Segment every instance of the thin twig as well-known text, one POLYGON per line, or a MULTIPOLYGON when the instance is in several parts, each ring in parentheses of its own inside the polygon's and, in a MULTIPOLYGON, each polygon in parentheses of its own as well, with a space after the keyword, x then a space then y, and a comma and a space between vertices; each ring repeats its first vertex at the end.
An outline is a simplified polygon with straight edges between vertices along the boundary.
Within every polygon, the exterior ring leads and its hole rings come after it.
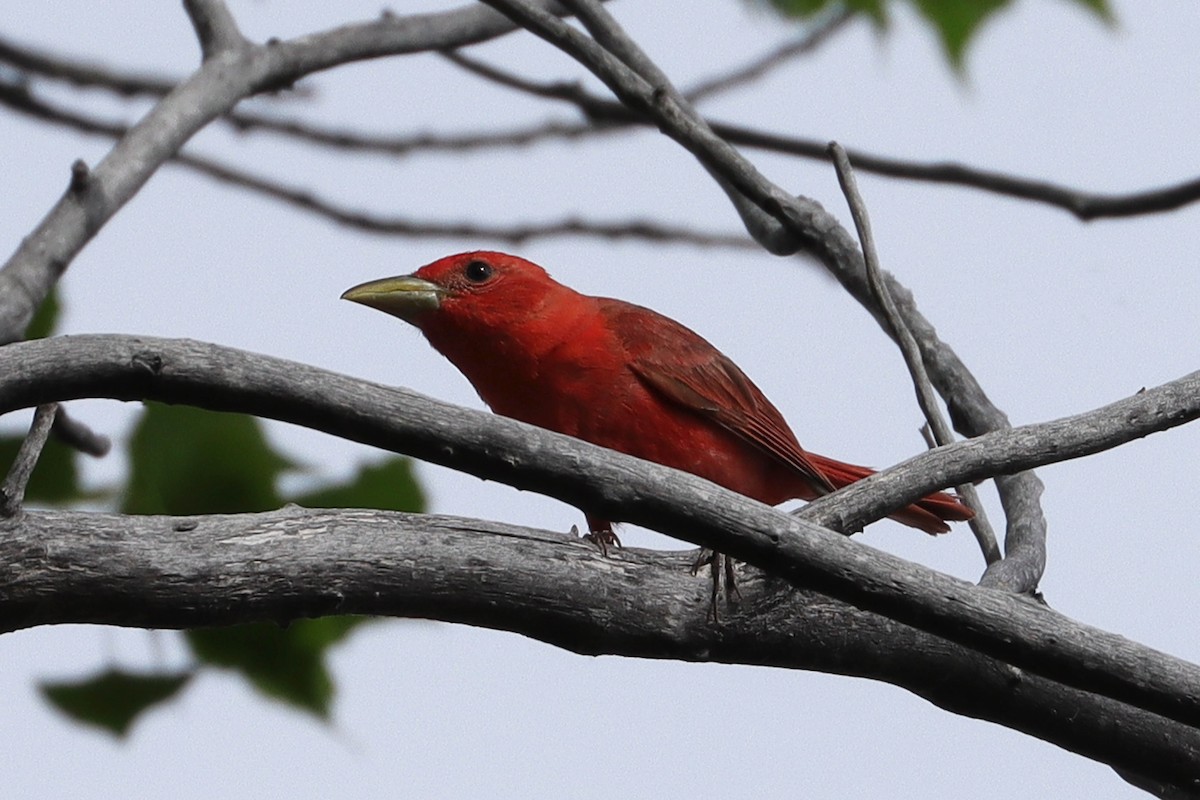
POLYGON ((855 14, 849 9, 841 8, 816 23, 803 35, 786 43, 730 72, 701 81, 681 93, 691 102, 697 103, 755 80, 790 59, 813 52, 845 27, 855 14))
MULTIPOLYGON (((152 107, 91 170, 90 189, 83 196, 69 191, 59 198, 0 268, 0 341, 13 341, 23 333, 38 306, 81 249, 199 129, 229 113, 243 99, 288 86, 307 75, 347 63, 385 56, 427 52, 481 42, 513 31, 513 23, 485 7, 475 5, 452 10, 347 25, 294 39, 237 47, 207 61, 152 107)), ((552 0, 532 0, 537 5, 562 13, 552 0)))
POLYGON ((11 518, 21 511, 27 485, 43 449, 54 421, 58 406, 57 402, 37 406, 29 432, 22 442, 0 490, 0 517, 11 518))
MULTIPOLYGON (((756 246, 749 238, 737 233, 723 234, 639 219, 599 222, 571 217, 547 222, 494 225, 432 221, 381 215, 342 206, 321 197, 309 189, 288 185, 270 178, 259 176, 206 157, 179 151, 169 161, 231 185, 253 191, 345 226, 375 234, 430 238, 465 238, 520 244, 538 238, 585 236, 612 240, 631 239, 657 243, 680 243, 698 246, 753 250, 756 246)), ((53 105, 32 95, 23 88, 0 84, 0 103, 40 119, 84 132, 119 139, 128 132, 126 126, 89 117, 53 105)))
POLYGON ((108 454, 112 446, 112 441, 108 436, 95 432, 91 428, 68 413, 66 408, 60 406, 54 420, 52 432, 59 441, 72 448, 93 457, 99 458, 108 454))
POLYGON ((114 70, 107 67, 76 60, 53 56, 0 37, 0 61, 20 71, 68 83, 74 86, 105 89, 125 97, 144 95, 157 97, 167 94, 179 81, 168 78, 114 70))
MULTIPOLYGON (((1095 193, 1042 180, 1026 178, 951 162, 922 163, 887 157, 848 147, 847 151, 857 170, 899 179, 966 187, 1061 208, 1084 221, 1158 213, 1177 209, 1200 200, 1200 176, 1158 188, 1118 194, 1095 193)), ((618 103, 588 93, 577 83, 540 84, 473 60, 472 71, 497 83, 544 98, 572 103, 589 119, 602 120, 607 127, 622 124, 655 125, 654 121, 618 103)), ((731 144, 777 153, 819 160, 828 160, 827 141, 776 134, 721 121, 708 121, 712 131, 731 144)))
MULTIPOLYGON (((869 286, 900 350, 912 379, 918 404, 927 421, 935 446, 949 444, 955 440, 953 432, 941 413, 917 343, 901 316, 883 281, 868 212, 857 186, 851 163, 844 149, 837 142, 830 142, 829 149, 840 184, 852 214, 861 244, 869 286)), ((968 482, 955 487, 958 493, 975 512, 970 524, 988 566, 1002 558, 993 530, 987 519, 975 487, 968 482)))
POLYGON ((235 111, 223 119, 240 132, 261 131, 292 137, 333 149, 355 152, 381 153, 396 156, 405 156, 417 152, 444 152, 457 153, 489 149, 504 149, 527 146, 546 140, 570 140, 601 135, 619 130, 618 126, 598 126, 584 122, 553 121, 514 127, 507 130, 492 130, 475 133, 419 133, 408 135, 378 135, 340 128, 323 126, 297 120, 282 119, 274 116, 235 111))
MULTIPOLYGON (((789 591, 753 570, 743 580, 743 602, 718 626, 705 622, 706 598, 687 568, 689 553, 624 549, 619 559, 603 558, 573 537, 476 519, 375 511, 289 508, 279 511, 202 518, 31 511, 5 530, 0 546, 8 572, 21 580, 5 582, 0 632, 48 624, 77 623, 160 628, 220 626, 265 619, 287 621, 331 612, 430 619, 514 632, 575 653, 814 670, 894 683, 954 714, 997 723, 1128 772, 1187 787, 1200 777, 1200 730, 1020 671, 941 639, 809 591, 789 591)), ((1047 612, 1065 633, 1081 630, 1073 620, 1047 612)))

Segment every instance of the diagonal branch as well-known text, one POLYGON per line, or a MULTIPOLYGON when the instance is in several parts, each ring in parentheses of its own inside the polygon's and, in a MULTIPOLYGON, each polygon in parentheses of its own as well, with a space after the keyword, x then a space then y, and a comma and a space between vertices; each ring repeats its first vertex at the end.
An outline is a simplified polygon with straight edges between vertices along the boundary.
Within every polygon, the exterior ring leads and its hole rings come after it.
POLYGON ((683 94, 691 103, 698 103, 756 80, 791 59, 812 53, 835 35, 845 29, 855 15, 851 10, 840 8, 816 23, 802 35, 777 47, 730 72, 701 81, 684 90, 683 94))
MULTIPOLYGON (((1099 193, 952 162, 923 163, 850 149, 849 154, 859 170, 899 179, 962 186, 1057 207, 1084 221, 1172 211, 1200 200, 1200 177, 1157 188, 1125 193, 1099 193)), ((419 149, 446 150, 506 147, 552 138, 576 138, 647 122, 615 102, 589 95, 576 85, 558 84, 554 94, 532 93, 573 103, 600 124, 552 123, 499 134, 422 135, 413 137, 381 136, 290 120, 247 111, 232 110, 221 118, 240 131, 260 130, 301 139, 337 149, 403 154, 419 149)), ((175 80, 118 71, 71 59, 50 56, 0 37, 0 61, 25 72, 82 86, 104 88, 124 96, 164 96, 179 83, 175 80)), ((734 73, 709 79, 683 92, 695 103, 727 88, 726 82, 757 78, 762 68, 774 66, 778 60, 811 51, 840 28, 834 17, 827 26, 813 29, 809 34, 757 59, 734 73)), ((711 127, 729 142, 751 148, 812 159, 826 159, 826 141, 777 134, 713 120, 711 127)), ((525 91, 539 85, 491 68, 493 79, 525 91)))
POLYGON ((107 89, 121 96, 162 96, 171 91, 178 81, 153 75, 119 71, 108 67, 73 59, 48 55, 34 48, 21 45, 0 35, 0 62, 23 72, 65 82, 78 87, 107 89))
MULTIPOLYGON (((1039 179, 1022 177, 954 162, 920 162, 883 156, 848 147, 847 152, 858 170, 899 179, 971 188, 1049 205, 1067 211, 1083 221, 1141 215, 1175 210, 1200 200, 1200 176, 1157 188, 1125 193, 1096 193, 1039 179)), ((499 84, 537 96, 572 103, 589 120, 603 122, 602 130, 609 130, 618 125, 656 125, 654 121, 622 104, 590 94, 577 83, 536 83, 472 59, 470 70, 499 84)), ((711 119, 707 125, 728 143, 758 150, 824 161, 828 161, 827 140, 782 135, 711 119)))
MULTIPOLYGON (((953 433, 940 411, 915 339, 898 312, 883 280, 867 209, 858 189, 852 166, 844 149, 833 141, 829 146, 838 178, 852 214, 860 240, 868 283, 873 298, 886 320, 888 333, 897 343, 912 379, 918 403, 932 434, 931 447, 949 444, 954 441, 953 433)), ((973 484, 965 483, 955 487, 958 493, 976 513, 969 523, 989 566, 1001 560, 1001 555, 992 530, 973 484)), ((1036 580, 1032 586, 1023 587, 1022 591, 1036 588, 1036 580)))
POLYGON ((6 477, 0 487, 0 517, 10 518, 21 512, 27 486, 47 440, 58 410, 58 404, 51 403, 37 406, 29 432, 22 442, 6 477))
MULTIPOLYGON (((863 545, 692 476, 511 420, 438 402, 407 390, 379 386, 301 364, 192 341, 94 335, 21 342, 0 348, 0 412, 56 400, 89 397, 190 403, 215 410, 244 412, 297 424, 394 451, 551 496, 610 519, 635 523, 742 559, 803 589, 810 589, 946 639, 1076 689, 1097 693, 1200 728, 1200 667, 1096 629, 1074 623, 1017 595, 978 588, 863 545)), ((1082 416, 992 434, 928 452, 873 480, 873 486, 922 469, 920 492, 901 494, 878 517, 935 488, 1001 471, 1025 469, 1099 451, 1200 417, 1200 372, 1082 416)), ((853 486, 829 497, 850 495, 853 486)))
MULTIPOLYGON (((456 11, 401 17, 386 17, 376 22, 352 25, 287 41, 230 48, 209 55, 198 70, 173 89, 138 122, 90 172, 88 183, 81 191, 67 191, 0 269, 0 343, 21 337, 34 312, 78 252, 184 143, 203 126, 229 112, 241 99, 290 84, 307 74, 358 60, 456 47, 483 41, 512 31, 515 25, 488 8, 473 6, 456 11)), ((196 7, 208 8, 215 0, 195 0, 196 7)), ((538 5, 559 9, 551 0, 536 0, 538 5)))
POLYGON ((707 581, 688 574, 689 554, 624 549, 609 559, 569 536, 475 520, 360 510, 308 510, 291 507, 274 513, 191 517, 128 516, 69 512, 27 512, 17 524, 1 525, 0 578, 7 597, 0 609, 0 630, 67 622, 174 628, 344 613, 424 617, 512 631, 576 652, 805 669, 888 681, 950 711, 1003 724, 1094 759, 1157 781, 1184 785, 1200 776, 1200 732, 1137 709, 1030 675, 917 630, 811 592, 798 591, 754 571, 740 581, 742 599, 717 627, 707 621, 707 581))

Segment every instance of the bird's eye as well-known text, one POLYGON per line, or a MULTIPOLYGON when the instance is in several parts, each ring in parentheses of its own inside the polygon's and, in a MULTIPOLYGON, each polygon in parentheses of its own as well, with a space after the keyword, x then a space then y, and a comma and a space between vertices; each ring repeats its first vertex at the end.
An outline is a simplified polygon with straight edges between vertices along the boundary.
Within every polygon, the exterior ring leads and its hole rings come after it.
POLYGON ((473 283, 483 283, 491 277, 494 271, 491 265, 486 262, 480 260, 476 260, 468 263, 465 268, 464 273, 467 279, 473 283))

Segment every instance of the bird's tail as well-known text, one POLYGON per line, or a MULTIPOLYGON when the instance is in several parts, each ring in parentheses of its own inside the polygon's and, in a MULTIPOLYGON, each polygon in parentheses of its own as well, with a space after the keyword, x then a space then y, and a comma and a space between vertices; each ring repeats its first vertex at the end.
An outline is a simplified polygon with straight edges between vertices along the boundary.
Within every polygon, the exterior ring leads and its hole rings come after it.
MULTIPOLYGON (((927 496, 916 502, 889 515, 891 519, 932 534, 944 533, 950 530, 946 522, 968 520, 974 516, 974 512, 960 501, 956 495, 946 492, 939 492, 927 496)), ((808 452, 809 459, 828 479, 835 489, 840 488, 873 474, 875 470, 865 467, 846 463, 808 452)))

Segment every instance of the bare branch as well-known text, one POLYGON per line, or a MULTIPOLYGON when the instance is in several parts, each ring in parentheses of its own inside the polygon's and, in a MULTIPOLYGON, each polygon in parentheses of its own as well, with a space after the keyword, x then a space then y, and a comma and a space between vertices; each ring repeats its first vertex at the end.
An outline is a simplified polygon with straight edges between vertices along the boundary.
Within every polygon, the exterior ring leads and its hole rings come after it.
POLYGON ((623 106, 590 94, 577 82, 536 82, 493 66, 472 57, 461 51, 449 50, 440 53, 444 58, 470 73, 501 86, 541 98, 571 101, 588 119, 602 119, 608 116, 625 123, 634 122, 633 118, 623 106))
POLYGON ((52 432, 60 442, 90 456, 98 458, 107 455, 111 449, 112 443, 109 437, 91 430, 87 425, 70 415, 65 407, 60 406, 54 420, 52 432))
MULTIPOLYGON (((1084 221, 1158 213, 1177 209, 1200 200, 1200 178, 1193 178, 1159 188, 1120 194, 1090 192, 1037 179, 1024 178, 953 162, 923 163, 881 156, 847 147, 847 153, 859 171, 907 180, 967 187, 1041 203, 1065 210, 1084 221)), ((575 83, 538 84, 473 60, 472 70, 501 84, 538 96, 573 103, 588 119, 602 121, 606 129, 618 125, 656 125, 654 121, 620 104, 588 93, 575 83)), ((770 152, 828 161, 827 141, 775 134, 731 123, 708 121, 713 132, 731 144, 770 152)))
POLYGON ((1031 470, 995 478, 1005 516, 1009 522, 1005 540, 1005 559, 989 564, 979 582, 981 586, 1015 592, 1033 592, 1038 585, 1046 567, 1046 521, 1040 505, 1044 484, 1031 470))
POLYGON ((1093 410, 1052 421, 1003 429, 928 451, 814 501, 795 513, 801 517, 848 531, 878 518, 874 510, 885 495, 889 511, 894 509, 896 500, 902 498, 906 504, 946 485, 996 476, 1009 476, 1049 464, 1089 456, 1149 435, 1200 419, 1200 372, 1196 372, 1093 410))
POLYGON ((369 511, 304 510, 293 506, 273 513, 190 517, 28 512, 0 536, 0 579, 7 596, 0 613, 0 630, 69 622, 174 628, 345 613, 431 618, 513 631, 575 652, 808 669, 893 682, 954 713, 991 720, 1124 770, 1183 785, 1199 776, 1200 732, 1148 713, 1031 675, 903 625, 746 569, 740 584, 743 599, 717 626, 706 620, 707 580, 689 575, 690 554, 625 549, 608 559, 570 536, 475 520, 369 511))
POLYGON ((683 91, 684 96, 692 103, 699 103, 716 95, 737 88, 757 79, 791 59, 811 53, 845 28, 854 15, 849 9, 841 8, 817 22, 802 35, 726 74, 702 81, 683 91))
POLYGON ((208 60, 226 53, 246 48, 251 44, 242 36, 232 15, 223 0, 184 0, 184 5, 200 43, 203 59, 208 60))
MULTIPOLYGON (((489 39, 511 31, 514 25, 490 9, 474 6, 452 12, 385 18, 372 23, 346 26, 328 32, 260 46, 247 45, 206 60, 198 71, 177 86, 116 144, 111 152, 93 169, 87 192, 67 192, 0 269, 0 342, 19 339, 46 294, 82 247, 198 129, 229 112, 242 98, 288 85, 307 74, 357 60, 456 47, 489 39)), ((559 8, 550 0, 535 0, 538 4, 559 8)))
MULTIPOLYGON (((276 119, 268 115, 232 110, 221 118, 240 131, 260 129, 341 149, 403 154, 419 149, 442 150, 475 149, 520 145, 551 138, 571 139, 648 123, 615 102, 590 95, 574 84, 538 84, 487 66, 458 52, 446 57, 467 68, 502 84, 537 95, 572 103, 598 124, 549 123, 501 134, 427 134, 410 137, 379 136, 347 130, 331 129, 312 123, 276 119)), ((1049 205, 1067 211, 1083 221, 1166 212, 1200 200, 1200 177, 1157 188, 1127 193, 1097 193, 1040 180, 1020 177, 953 162, 924 163, 886 157, 851 148, 847 150, 858 170, 900 179, 963 186, 1049 205)), ((105 88, 121 95, 165 95, 179 82, 175 80, 122 72, 92 64, 46 55, 0 37, 0 60, 26 72, 83 86, 105 88)), ((761 150, 815 159, 827 159, 825 140, 780 135, 713 120, 712 128, 730 143, 761 150)), ((710 82, 719 90, 730 75, 712 79, 683 93, 696 102, 711 95, 710 82)), ((802 38, 753 63, 767 64, 793 48, 802 53, 802 38)), ((839 28, 812 30, 810 37, 828 36, 839 28)))
POLYGON ((0 489, 0 517, 11 518, 21 512, 27 485, 43 449, 54 421, 58 406, 54 403, 38 405, 34 415, 29 433, 23 441, 0 489))
MULTIPOLYGON (((1117 194, 1091 192, 1037 179, 1025 178, 953 162, 937 162, 923 163, 886 157, 847 147, 848 154, 858 170, 894 178, 931 183, 962 186, 1049 205, 1067 211, 1082 221, 1133 216, 1175 210, 1200 200, 1200 177, 1153 189, 1117 194)), ((731 143, 762 150, 823 160, 828 158, 825 144, 819 140, 776 135, 715 121, 712 128, 731 143)))
MULTIPOLYGON (((888 332, 898 345, 912 379, 918 403, 926 419, 933 438, 931 446, 951 444, 955 439, 952 431, 942 416, 916 341, 901 317, 883 281, 867 210, 858 190, 852 167, 844 149, 833 141, 829 146, 839 181, 851 211, 861 243, 869 288, 886 321, 888 332)), ((992 530, 973 484, 965 483, 955 487, 959 494, 975 512, 970 524, 988 566, 1002 559, 992 530)), ((1036 587, 1036 581, 1029 589, 1036 587)))
POLYGON ((327 127, 301 121, 280 119, 272 116, 235 111, 224 118, 225 122, 242 131, 259 130, 293 137, 334 149, 381 153, 397 156, 406 156, 415 152, 444 152, 457 153, 488 149, 508 149, 527 146, 546 140, 571 140, 619 130, 611 126, 597 127, 586 123, 548 122, 511 128, 507 130, 475 133, 421 133, 409 135, 374 135, 346 129, 327 127))
MULTIPOLYGON (((635 523, 742 559, 789 581, 955 642, 1067 686, 1103 695, 1200 728, 1200 668, 1108 633, 1072 623, 1072 634, 1064 634, 1062 618, 1013 594, 978 588, 863 545, 692 476, 512 420, 439 402, 406 390, 380 386, 300 364, 192 341, 93 334, 23 342, 0 348, 0 413, 52 400, 92 397, 183 402, 217 410, 243 412, 294 423, 469 472, 483 478, 550 495, 609 519, 635 523)), ((930 491, 960 480, 1030 468, 1096 452, 1200 417, 1200 372, 1085 415, 991 434, 931 451, 863 482, 878 491, 880 482, 920 481, 917 494, 898 492, 876 519, 930 491)), ((858 483, 828 497, 845 498, 858 483)))
POLYGON ((106 89, 122 96, 135 96, 139 95, 162 96, 171 91, 178 81, 149 75, 115 70, 108 67, 49 55, 33 48, 20 45, 0 36, 0 61, 9 65, 22 72, 39 75, 49 79, 63 81, 75 86, 106 89))

